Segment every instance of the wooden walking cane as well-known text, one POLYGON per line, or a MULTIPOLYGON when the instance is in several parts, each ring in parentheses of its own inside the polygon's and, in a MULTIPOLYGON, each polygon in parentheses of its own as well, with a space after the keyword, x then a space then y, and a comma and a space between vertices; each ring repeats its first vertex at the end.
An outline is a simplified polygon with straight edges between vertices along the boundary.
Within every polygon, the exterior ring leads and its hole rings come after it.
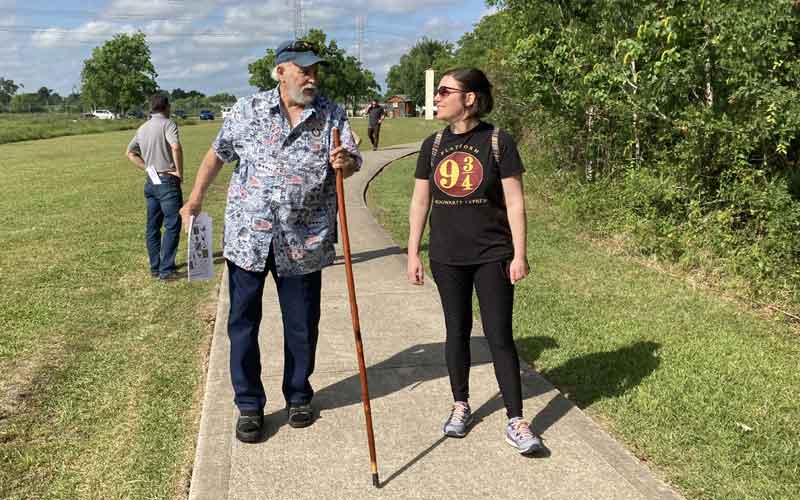
MULTIPOLYGON (((344 183, 342 170, 336 169, 336 185, 339 220, 343 244, 348 293, 359 368, 359 373, 362 395, 362 401, 365 415, 371 467, 373 487, 379 487, 379 481, 371 413, 367 376, 360 327, 358 309, 356 299, 349 239, 344 193, 344 183)), ((333 128, 333 141, 334 149, 340 147, 340 136, 338 128, 333 128)))

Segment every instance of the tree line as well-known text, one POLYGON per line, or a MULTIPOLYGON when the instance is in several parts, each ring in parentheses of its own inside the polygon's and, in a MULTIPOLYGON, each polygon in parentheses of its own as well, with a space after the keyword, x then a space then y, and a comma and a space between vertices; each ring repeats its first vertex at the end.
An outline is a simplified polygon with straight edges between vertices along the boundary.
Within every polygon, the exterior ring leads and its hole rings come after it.
POLYGON ((447 67, 467 65, 484 68, 495 86, 496 108, 491 119, 516 133, 525 142, 536 145, 534 161, 555 179, 549 186, 571 201, 576 212, 602 231, 628 233, 636 250, 666 258, 691 268, 746 278, 752 293, 794 302, 800 300, 800 68, 800 1, 702 0, 687 2, 680 0, 488 0, 499 12, 484 18, 454 45, 423 39, 389 72, 388 85, 392 91, 420 97, 423 87, 420 68, 434 67, 439 75, 447 67))
POLYGON ((81 104, 79 93, 72 93, 67 96, 62 96, 58 93, 46 87, 41 87, 35 92, 26 93, 17 91, 25 87, 21 83, 17 83, 13 80, 0 77, 0 112, 4 111, 17 112, 40 112, 52 109, 65 110, 71 109, 76 110, 80 109, 81 104))

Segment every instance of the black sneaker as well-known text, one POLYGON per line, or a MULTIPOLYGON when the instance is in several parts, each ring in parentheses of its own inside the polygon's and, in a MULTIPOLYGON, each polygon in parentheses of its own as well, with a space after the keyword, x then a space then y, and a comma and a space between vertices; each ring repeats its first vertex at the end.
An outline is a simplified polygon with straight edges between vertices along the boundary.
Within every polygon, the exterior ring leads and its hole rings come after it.
POLYGON ((236 436, 238 440, 247 443, 253 443, 257 442, 262 438, 263 432, 263 412, 255 412, 243 411, 238 418, 236 426, 236 436))
POLYGON ((300 404, 290 403, 287 410, 288 416, 288 424, 294 428, 301 428, 306 427, 312 424, 314 420, 314 412, 312 406, 309 404, 300 404))

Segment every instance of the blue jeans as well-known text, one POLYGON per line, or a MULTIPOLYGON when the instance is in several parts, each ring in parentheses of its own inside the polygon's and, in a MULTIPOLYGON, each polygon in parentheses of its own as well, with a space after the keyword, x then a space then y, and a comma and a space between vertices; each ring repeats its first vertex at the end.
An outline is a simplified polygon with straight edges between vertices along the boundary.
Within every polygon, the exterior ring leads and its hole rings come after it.
POLYGON ((270 251, 266 268, 263 272, 254 272, 245 270, 228 261, 230 304, 228 331, 230 343, 230 370, 235 395, 234 402, 240 411, 262 411, 266 403, 266 395, 261 379, 261 367, 258 337, 262 314, 262 296, 267 274, 271 273, 277 288, 283 323, 284 347, 284 365, 282 391, 287 404, 304 404, 310 402, 314 394, 309 379, 314 370, 316 348, 319 331, 321 283, 321 271, 299 276, 278 277, 275 268, 274 253, 270 251))
POLYGON ((175 259, 180 239, 181 223, 179 211, 183 203, 181 186, 178 178, 168 174, 160 175, 161 185, 153 185, 148 178, 144 186, 144 192, 147 208, 146 241, 151 274, 166 277, 175 271, 175 259), (163 238, 161 232, 162 224, 164 228, 163 238))

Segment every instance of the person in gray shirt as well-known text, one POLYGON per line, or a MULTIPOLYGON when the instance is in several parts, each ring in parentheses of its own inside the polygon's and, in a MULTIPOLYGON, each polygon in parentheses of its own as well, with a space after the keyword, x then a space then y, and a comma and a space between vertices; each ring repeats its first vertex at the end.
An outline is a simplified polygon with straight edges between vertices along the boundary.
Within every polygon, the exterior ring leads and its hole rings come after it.
POLYGON ((151 276, 164 280, 170 280, 177 277, 175 261, 182 226, 179 211, 183 203, 181 184, 183 173, 183 155, 177 124, 170 119, 170 106, 168 98, 163 95, 155 95, 150 98, 151 118, 139 128, 127 148, 127 158, 145 172, 150 171, 146 177, 144 191, 147 209, 146 240, 151 276), (164 231, 162 237, 162 224, 164 231))

